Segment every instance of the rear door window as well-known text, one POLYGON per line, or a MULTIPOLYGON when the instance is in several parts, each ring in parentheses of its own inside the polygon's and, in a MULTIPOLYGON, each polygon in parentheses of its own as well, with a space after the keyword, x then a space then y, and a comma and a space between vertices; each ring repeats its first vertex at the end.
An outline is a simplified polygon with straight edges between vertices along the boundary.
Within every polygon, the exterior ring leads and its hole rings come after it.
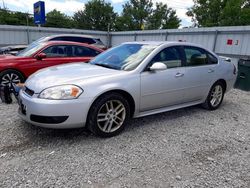
POLYGON ((184 51, 186 59, 186 66, 199 66, 213 64, 217 64, 218 62, 217 58, 213 55, 207 51, 201 48, 188 46, 184 46, 184 51))
POLYGON ((93 57, 99 54, 100 54, 100 52, 96 50, 86 47, 80 46, 76 46, 72 47, 74 48, 73 52, 74 50, 73 56, 76 57, 93 57))

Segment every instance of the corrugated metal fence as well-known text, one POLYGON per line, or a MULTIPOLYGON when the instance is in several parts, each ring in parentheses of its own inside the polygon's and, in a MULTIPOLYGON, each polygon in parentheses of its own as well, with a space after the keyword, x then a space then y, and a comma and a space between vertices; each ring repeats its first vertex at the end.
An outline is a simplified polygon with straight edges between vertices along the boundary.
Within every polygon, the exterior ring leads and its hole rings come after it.
POLYGON ((92 35, 97 37, 101 39, 106 45, 110 46, 114 46, 119 44, 123 42, 134 41, 185 41, 199 44, 214 51, 219 54, 234 57, 250 57, 250 26, 228 27, 199 28, 164 30, 134 31, 122 32, 113 32, 93 31, 72 29, 45 28, 18 26, 10 26, 2 25, 0 28, 0 46, 12 44, 27 44, 41 37, 56 34, 83 34, 92 35))
POLYGON ((143 40, 148 41, 152 40, 157 41, 184 41, 199 44, 219 54, 234 57, 250 56, 250 26, 242 26, 238 27, 224 27, 202 28, 176 29, 170 30, 161 30, 145 31, 141 31, 131 32, 133 31, 125 32, 111 32, 111 44, 116 45, 126 41, 141 41, 143 40))
POLYGON ((3 46, 17 44, 28 44, 42 37, 57 34, 79 34, 90 35, 95 36, 99 38, 106 44, 108 43, 107 38, 107 32, 99 31, 80 30, 76 29, 68 29, 54 28, 34 27, 18 26, 0 25, 0 46, 3 46))

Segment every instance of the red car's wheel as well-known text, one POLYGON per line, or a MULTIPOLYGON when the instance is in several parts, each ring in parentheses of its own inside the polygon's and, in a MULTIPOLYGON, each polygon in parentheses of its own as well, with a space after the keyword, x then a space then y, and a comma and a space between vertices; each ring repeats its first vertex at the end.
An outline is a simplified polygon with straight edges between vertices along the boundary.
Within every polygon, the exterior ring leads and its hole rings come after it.
POLYGON ((13 84, 23 83, 25 80, 24 76, 19 72, 15 70, 6 70, 0 73, 0 85, 7 86, 11 86, 13 84))

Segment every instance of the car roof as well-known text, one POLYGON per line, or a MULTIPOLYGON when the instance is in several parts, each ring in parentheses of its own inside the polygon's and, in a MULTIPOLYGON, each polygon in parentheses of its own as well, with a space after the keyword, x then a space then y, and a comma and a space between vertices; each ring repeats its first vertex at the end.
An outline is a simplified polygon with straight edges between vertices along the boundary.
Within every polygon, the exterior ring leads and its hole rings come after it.
POLYGON ((82 46, 94 49, 99 51, 102 52, 103 50, 94 46, 84 43, 75 42, 67 41, 43 41, 45 42, 41 42, 47 45, 75 45, 82 46))
POLYGON ((212 51, 198 44, 188 42, 172 41, 137 41, 135 42, 126 42, 122 44, 134 44, 151 45, 160 46, 164 45, 169 46, 167 45, 172 46, 188 46, 201 48, 216 56, 218 55, 212 51))
POLYGON ((54 35, 46 36, 50 38, 61 37, 78 37, 89 38, 94 39, 98 39, 100 38, 89 35, 75 34, 57 34, 59 35, 54 35))
POLYGON ((171 41, 136 41, 134 42, 126 42, 122 44, 135 44, 150 45, 154 45, 158 46, 163 45, 188 45, 192 46, 203 47, 197 44, 187 42, 171 41))

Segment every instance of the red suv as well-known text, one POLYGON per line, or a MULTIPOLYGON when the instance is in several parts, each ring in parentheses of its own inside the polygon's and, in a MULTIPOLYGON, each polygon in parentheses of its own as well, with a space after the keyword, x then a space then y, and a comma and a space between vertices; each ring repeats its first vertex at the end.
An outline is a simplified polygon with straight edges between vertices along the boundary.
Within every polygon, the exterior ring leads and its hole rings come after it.
POLYGON ((25 81, 25 79, 33 73, 40 69, 51 66, 68 63, 79 62, 87 62, 94 57, 104 51, 102 50, 86 44, 73 42, 57 41, 52 41, 54 42, 49 42, 33 43, 24 50, 15 56, 0 56, 0 85, 10 85, 14 83, 21 83, 25 81))

